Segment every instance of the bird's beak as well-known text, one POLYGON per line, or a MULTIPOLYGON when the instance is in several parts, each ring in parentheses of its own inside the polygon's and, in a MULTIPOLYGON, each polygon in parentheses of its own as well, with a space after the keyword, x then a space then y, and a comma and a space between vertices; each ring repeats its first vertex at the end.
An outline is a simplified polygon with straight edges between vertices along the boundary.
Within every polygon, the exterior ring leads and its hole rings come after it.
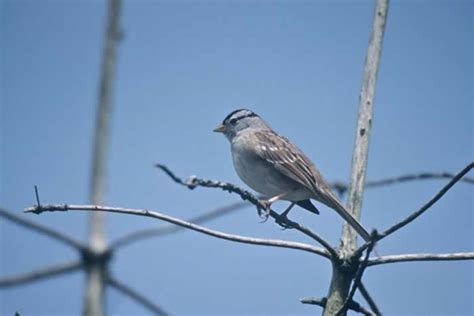
POLYGON ((220 124, 220 125, 216 127, 213 131, 216 132, 221 133, 225 132, 225 126, 222 124, 220 124))

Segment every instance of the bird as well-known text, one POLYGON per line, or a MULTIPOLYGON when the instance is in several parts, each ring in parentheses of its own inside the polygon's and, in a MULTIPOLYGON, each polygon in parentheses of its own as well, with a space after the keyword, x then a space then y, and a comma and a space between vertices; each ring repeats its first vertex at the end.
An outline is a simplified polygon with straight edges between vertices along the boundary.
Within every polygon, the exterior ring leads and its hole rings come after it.
POLYGON ((350 224, 365 241, 370 241, 371 237, 369 233, 339 200, 312 161, 292 142, 272 129, 260 116, 250 110, 244 108, 235 110, 228 114, 219 126, 215 127, 214 132, 223 133, 229 141, 234 168, 239 177, 251 188, 266 198, 265 203, 269 208, 273 202, 280 200, 291 201, 290 206, 280 215, 286 218, 290 210, 295 204, 315 214, 320 214, 318 210, 310 200, 313 199, 336 211, 342 218, 350 224))

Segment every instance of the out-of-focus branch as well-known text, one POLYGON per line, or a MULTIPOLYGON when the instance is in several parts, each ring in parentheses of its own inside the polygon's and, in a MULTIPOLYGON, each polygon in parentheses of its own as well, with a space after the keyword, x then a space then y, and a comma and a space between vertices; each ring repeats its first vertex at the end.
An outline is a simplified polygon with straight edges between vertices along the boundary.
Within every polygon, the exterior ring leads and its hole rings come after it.
POLYGON ((82 261, 76 260, 75 261, 64 263, 43 268, 30 272, 0 278, 0 288, 16 286, 46 278, 51 277, 57 276, 75 271, 83 267, 82 261))
MULTIPOLYGON (((106 169, 110 120, 112 109, 113 84, 115 79, 116 59, 118 43, 121 37, 120 18, 121 0, 108 0, 107 21, 103 51, 99 92, 97 111, 90 186, 90 203, 95 204, 103 204, 106 185, 106 169)), ((104 280, 107 267, 100 266, 92 261, 91 265, 86 267, 86 281, 83 311, 83 315, 88 316, 101 316, 105 314, 104 309, 105 304, 104 293, 104 280)), ((89 243, 92 251, 99 252, 106 250, 106 243, 104 233, 104 214, 98 212, 90 213, 89 243)))
MULTIPOLYGON (((184 228, 181 226, 170 225, 163 227, 157 227, 146 229, 136 231, 123 236, 110 243, 109 248, 112 249, 117 249, 130 244, 136 242, 145 238, 152 237, 162 236, 172 234, 180 231, 184 228)), ((185 220, 189 222, 196 224, 200 224, 217 218, 231 213, 235 211, 244 208, 250 204, 243 202, 234 202, 234 203, 219 207, 215 209, 205 213, 192 218, 185 220)))
POLYGON ((112 207, 93 205, 75 205, 60 204, 56 205, 47 205, 35 206, 25 209, 25 212, 39 214, 44 212, 65 211, 100 211, 125 214, 136 215, 154 218, 168 222, 177 225, 218 238, 242 243, 268 246, 301 250, 308 252, 314 253, 327 258, 331 258, 329 252, 324 249, 303 243, 283 240, 255 238, 225 233, 187 222, 183 220, 156 212, 143 209, 135 209, 112 207))
MULTIPOLYGON (((240 188, 230 183, 215 180, 201 179, 194 176, 188 178, 184 180, 176 176, 167 166, 160 164, 156 164, 155 166, 163 171, 177 183, 185 186, 192 190, 198 186, 212 188, 221 188, 222 190, 238 194, 242 199, 248 201, 257 207, 257 209, 266 209, 267 206, 255 196, 248 191, 240 188)), ((270 209, 269 210, 269 216, 275 219, 276 222, 286 228, 293 228, 312 238, 321 244, 328 252, 334 260, 338 260, 338 255, 334 248, 325 240, 321 237, 306 227, 296 222, 290 220, 286 217, 282 217, 277 213, 270 209)))
POLYGON ((0 207, 0 217, 2 217, 17 224, 32 230, 36 231, 52 238, 76 249, 80 251, 83 251, 88 247, 81 242, 72 238, 65 234, 48 227, 36 223, 30 220, 25 219, 20 216, 6 210, 0 207))
MULTIPOLYGON (((348 305, 348 309, 349 309, 367 316, 375 316, 377 315, 373 313, 369 310, 362 306, 358 303, 354 301, 351 301, 348 305)), ((304 298, 299 301, 303 304, 317 305, 320 306, 324 308, 326 306, 327 300, 326 298, 313 298, 309 297, 311 298, 304 298)))
MULTIPOLYGON (((392 185, 400 183, 416 181, 425 180, 429 180, 452 179, 456 175, 448 172, 432 173, 434 172, 424 172, 422 173, 412 174, 408 174, 392 177, 385 178, 376 180, 368 180, 365 184, 365 188, 375 188, 392 185)), ((334 190, 338 192, 339 195, 343 195, 349 189, 349 185, 343 182, 336 181, 331 184, 331 186, 334 190)), ((464 177, 460 181, 470 184, 474 184, 474 178, 464 177)))
POLYGON ((380 310, 372 297, 366 288, 363 282, 361 281, 358 288, 361 294, 364 298, 372 311, 375 315, 382 315, 381 311, 380 310))
POLYGON ((110 276, 107 276, 107 284, 134 300, 138 303, 142 305, 150 311, 156 315, 161 316, 170 315, 162 309, 162 308, 155 304, 150 300, 145 297, 125 284, 110 276))
POLYGON ((474 252, 462 252, 460 253, 445 253, 441 254, 429 253, 409 254, 393 255, 378 257, 373 258, 369 259, 368 266, 372 266, 376 265, 394 263, 402 262, 425 261, 451 261, 470 260, 474 260, 474 252))
MULTIPOLYGON (((439 200, 458 182, 474 167, 474 162, 471 162, 458 173, 431 199, 421 207, 417 210, 404 219, 398 223, 392 226, 383 232, 378 235, 378 240, 380 240, 394 233, 394 232, 407 225, 423 214, 425 212, 439 200)), ((356 250, 356 255, 360 255, 364 249, 368 247, 369 243, 366 243, 356 250)))

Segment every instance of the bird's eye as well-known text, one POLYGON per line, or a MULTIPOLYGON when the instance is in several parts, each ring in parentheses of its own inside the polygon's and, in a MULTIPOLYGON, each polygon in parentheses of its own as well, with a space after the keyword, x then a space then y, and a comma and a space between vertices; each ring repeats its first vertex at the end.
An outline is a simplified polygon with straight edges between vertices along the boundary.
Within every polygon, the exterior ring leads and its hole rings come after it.
POLYGON ((235 119, 231 119, 230 122, 231 125, 235 125, 237 121, 237 119, 233 118, 235 119))

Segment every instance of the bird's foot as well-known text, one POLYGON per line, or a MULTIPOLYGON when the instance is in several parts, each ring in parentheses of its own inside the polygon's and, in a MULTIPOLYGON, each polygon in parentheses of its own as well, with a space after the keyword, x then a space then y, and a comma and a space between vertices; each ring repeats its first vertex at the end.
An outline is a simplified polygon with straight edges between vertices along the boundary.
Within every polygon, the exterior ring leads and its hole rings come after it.
POLYGON ((284 213, 280 214, 279 215, 275 220, 276 223, 282 227, 281 230, 292 229, 293 227, 289 224, 290 222, 289 218, 287 216, 288 212, 282 212, 284 213))
POLYGON ((260 204, 264 206, 265 207, 257 206, 257 210, 258 216, 262 219, 264 219, 259 223, 263 223, 267 221, 270 215, 271 207, 271 203, 266 200, 259 200, 260 204))

